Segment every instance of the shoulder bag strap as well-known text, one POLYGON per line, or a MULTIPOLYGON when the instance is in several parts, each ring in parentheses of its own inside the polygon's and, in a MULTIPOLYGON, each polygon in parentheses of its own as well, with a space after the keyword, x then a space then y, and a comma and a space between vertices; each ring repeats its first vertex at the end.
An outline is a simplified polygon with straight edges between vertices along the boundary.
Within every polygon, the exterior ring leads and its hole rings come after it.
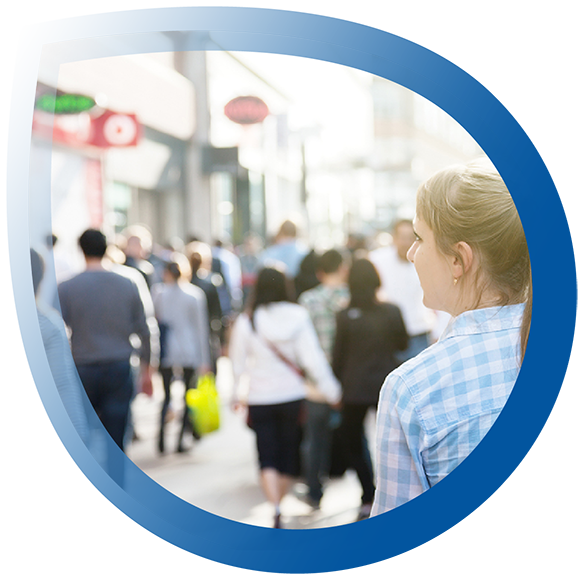
POLYGON ((306 378, 306 373, 294 363, 279 351, 275 345, 268 341, 258 333, 255 327, 253 318, 251 315, 250 319, 252 328, 256 335, 265 343, 275 355, 298 375, 302 378, 306 378))

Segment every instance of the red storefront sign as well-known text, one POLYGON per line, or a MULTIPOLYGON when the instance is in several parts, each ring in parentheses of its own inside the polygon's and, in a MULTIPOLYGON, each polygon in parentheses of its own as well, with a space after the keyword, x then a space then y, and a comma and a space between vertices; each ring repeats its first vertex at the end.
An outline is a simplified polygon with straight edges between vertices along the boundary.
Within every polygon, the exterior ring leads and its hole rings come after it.
POLYGON ((46 139, 52 139, 53 142, 74 147, 96 147, 102 149, 113 147, 132 147, 138 145, 142 134, 142 128, 135 114, 123 114, 108 110, 97 116, 86 112, 73 115, 54 115, 35 109, 33 119, 33 134, 46 139))
POLYGON ((121 114, 106 110, 103 114, 93 120, 91 137, 88 144, 101 148, 118 147, 131 147, 137 145, 140 137, 141 129, 136 116, 132 114, 121 114))

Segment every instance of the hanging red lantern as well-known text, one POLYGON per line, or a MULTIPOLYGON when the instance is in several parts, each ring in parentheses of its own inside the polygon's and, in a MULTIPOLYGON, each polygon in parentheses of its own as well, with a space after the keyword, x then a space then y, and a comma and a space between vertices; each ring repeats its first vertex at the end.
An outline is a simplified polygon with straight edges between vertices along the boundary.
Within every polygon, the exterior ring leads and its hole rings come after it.
POLYGON ((264 101, 257 97, 253 96, 242 96, 233 99, 225 106, 224 111, 225 115, 232 121, 239 124, 246 125, 261 123, 269 114, 269 110, 264 101))

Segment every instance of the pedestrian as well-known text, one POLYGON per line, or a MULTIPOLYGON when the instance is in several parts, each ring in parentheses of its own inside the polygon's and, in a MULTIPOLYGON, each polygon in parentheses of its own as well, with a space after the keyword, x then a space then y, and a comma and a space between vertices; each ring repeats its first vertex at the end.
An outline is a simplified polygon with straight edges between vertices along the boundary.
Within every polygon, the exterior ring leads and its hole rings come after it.
POLYGON ((222 275, 225 282, 225 286, 228 291, 229 311, 233 311, 233 314, 240 312, 243 300, 242 283, 242 271, 240 259, 233 250, 231 243, 221 239, 216 239, 211 249, 213 258, 213 264, 212 269, 222 275))
POLYGON ((408 219, 399 219, 392 228, 392 244, 385 247, 378 248, 370 252, 369 259, 375 265, 381 280, 381 286, 379 295, 382 300, 396 304, 400 308, 409 337, 409 348, 398 355, 399 360, 403 362, 415 356, 430 345, 433 341, 432 332, 436 325, 436 314, 423 304, 423 295, 420 283, 413 264, 407 259, 407 252, 415 240, 412 221, 408 219))
POLYGON ((217 360, 221 355, 223 346, 226 342, 226 333, 230 322, 228 317, 223 314, 218 288, 223 282, 222 277, 211 271, 213 258, 210 246, 200 241, 193 241, 185 247, 191 270, 191 283, 201 289, 205 294, 207 302, 209 322, 209 333, 212 372, 217 373, 217 360))
POLYGON ((295 292, 298 300, 302 293, 315 287, 319 284, 319 281, 316 270, 318 258, 317 252, 313 249, 311 249, 302 260, 300 264, 298 274, 295 276, 294 281, 295 292))
POLYGON ((59 283, 71 277, 75 272, 74 267, 69 258, 63 250, 56 235, 53 233, 46 237, 45 244, 39 247, 39 254, 45 266, 44 273, 41 285, 38 291, 38 299, 44 304, 56 310, 59 309, 57 288, 59 283))
POLYGON ((281 225, 274 239, 274 242, 263 251, 260 256, 260 262, 263 267, 273 267, 284 270, 286 275, 291 279, 295 278, 299 272, 300 264, 309 251, 305 246, 298 238, 298 229, 295 223, 290 220, 285 220, 281 225))
POLYGON ((241 277, 243 297, 242 298, 242 305, 245 305, 257 279, 257 274, 260 268, 259 261, 259 255, 262 249, 263 244, 261 238, 255 234, 249 231, 246 235, 242 244, 237 248, 241 266, 241 277))
POLYGON ((40 289, 45 271, 45 264, 41 255, 35 249, 30 250, 33 287, 36 300, 37 314, 43 343, 52 377, 64 407, 75 429, 83 442, 89 444, 89 428, 87 416, 83 402, 81 387, 70 352, 69 343, 64 324, 62 319, 57 311, 43 301, 40 295, 40 289))
POLYGON ((150 232, 146 227, 139 225, 134 225, 127 228, 121 237, 120 242, 125 258, 123 265, 136 269, 143 276, 149 288, 155 283, 156 279, 154 266, 148 259, 151 254, 152 246, 152 238, 150 232))
POLYGON ((398 366, 397 353, 407 348, 408 339, 400 309, 394 304, 380 302, 376 296, 381 282, 374 265, 367 259, 361 258, 354 261, 349 272, 348 281, 350 300, 348 307, 337 314, 336 337, 333 353, 333 369, 342 386, 342 404, 339 437, 346 455, 348 466, 355 470, 362 488, 361 504, 357 519, 367 518, 370 514, 374 497, 374 487, 373 470, 363 443, 366 439, 364 425, 369 409, 376 408, 380 389, 386 376, 398 366))
MULTIPOLYGON (((307 309, 317 334, 319 342, 329 362, 332 363, 332 354, 336 332, 336 314, 348 305, 350 295, 346 281, 347 279, 348 267, 342 254, 334 248, 325 252, 317 258, 315 269, 320 283, 314 288, 306 291, 299 296, 298 302, 307 309)), ((304 463, 308 492, 305 500, 313 507, 319 507, 323 494, 322 478, 329 473, 333 426, 338 412, 332 409, 320 392, 314 389, 308 389, 306 404, 306 418, 303 443, 305 451, 304 463)))
POLYGON ((415 228, 416 240, 407 255, 418 273, 425 306, 451 314, 452 318, 438 342, 401 366, 388 377, 381 391, 377 421, 377 488, 373 511, 374 515, 388 511, 416 497, 440 481, 465 459, 482 439, 498 416, 511 392, 523 358, 530 326, 532 295, 530 263, 527 245, 518 212, 501 177, 489 162, 481 160, 467 165, 448 168, 436 174, 420 187, 417 194, 415 228))
POLYGON ((158 449, 160 453, 165 453, 165 436, 166 416, 171 400, 171 386, 175 376, 181 376, 184 387, 184 404, 176 449, 179 454, 188 450, 184 443, 184 437, 190 425, 186 397, 188 389, 196 386, 196 378, 210 371, 209 333, 208 312, 206 297, 201 289, 188 282, 188 272, 184 272, 187 262, 181 267, 175 254, 174 259, 165 266, 163 284, 154 286, 152 291, 155 312, 161 332, 160 344, 161 348, 159 371, 163 381, 164 397, 160 415, 158 449))
MULTIPOLYGON (((116 243, 108 245, 105 257, 108 262, 109 269, 113 272, 129 278, 137 285, 144 308, 150 332, 150 342, 152 346, 151 357, 152 367, 156 366, 159 353, 159 332, 150 291, 147 280, 142 271, 135 267, 126 264, 126 256, 116 243)), ((130 357, 134 386, 126 432, 126 442, 135 442, 141 440, 136 428, 133 413, 133 403, 135 399, 142 391, 140 381, 139 356, 130 357)), ((126 243, 121 239, 122 244, 126 243)))
POLYGON ((294 302, 292 283, 281 271, 271 268, 260 270, 248 309, 237 317, 232 333, 229 352, 232 362, 235 384, 233 402, 236 409, 244 400, 248 408, 248 424, 255 431, 262 489, 274 509, 274 527, 281 527, 281 501, 288 491, 293 478, 299 475, 299 452, 303 403, 306 396, 305 373, 330 403, 337 404, 340 398, 340 387, 326 359, 307 311, 294 302), (248 392, 245 398, 241 390, 244 376, 248 384, 248 392))
POLYGON ((88 229, 80 236, 79 243, 85 259, 86 269, 76 276, 60 284, 58 289, 62 316, 71 333, 70 340, 73 357, 80 378, 89 399, 103 425, 115 443, 123 451, 130 403, 133 392, 133 381, 130 360, 134 348, 131 341, 132 334, 140 339, 140 379, 141 391, 152 393, 150 358, 151 354, 150 332, 138 286, 129 278, 113 272, 104 258, 107 247, 106 237, 100 230, 88 229))
POLYGON ((368 254, 368 246, 369 244, 366 236, 361 233, 353 232, 348 234, 346 242, 346 248, 350 255, 352 260, 364 257, 368 254))

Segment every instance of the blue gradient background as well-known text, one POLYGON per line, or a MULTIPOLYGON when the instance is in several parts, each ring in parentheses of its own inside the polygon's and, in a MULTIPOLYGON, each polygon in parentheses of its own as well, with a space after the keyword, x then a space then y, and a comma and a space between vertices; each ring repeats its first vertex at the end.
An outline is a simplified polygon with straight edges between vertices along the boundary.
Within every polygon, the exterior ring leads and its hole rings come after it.
MULTIPOLYGON (((25 29, 9 33, 7 56, 7 247, 6 540, 8 573, 570 573, 577 572, 577 116, 577 8, 328 7, 171 7, 30 7, 25 29), (225 49, 284 53, 318 58, 360 68, 404 85, 433 101, 463 125, 497 166, 512 193, 524 224, 532 259, 535 301, 531 336, 524 366, 508 403, 492 431, 465 462, 434 489, 389 514, 355 524, 322 530, 269 530, 220 519, 181 501, 149 479, 129 461, 127 487, 123 491, 101 468, 75 433, 55 388, 41 340, 33 297, 28 252, 28 170, 34 89, 43 44, 106 35, 187 29, 217 31, 215 37, 225 49)), ((144 33, 144 52, 156 49, 144 33)))

